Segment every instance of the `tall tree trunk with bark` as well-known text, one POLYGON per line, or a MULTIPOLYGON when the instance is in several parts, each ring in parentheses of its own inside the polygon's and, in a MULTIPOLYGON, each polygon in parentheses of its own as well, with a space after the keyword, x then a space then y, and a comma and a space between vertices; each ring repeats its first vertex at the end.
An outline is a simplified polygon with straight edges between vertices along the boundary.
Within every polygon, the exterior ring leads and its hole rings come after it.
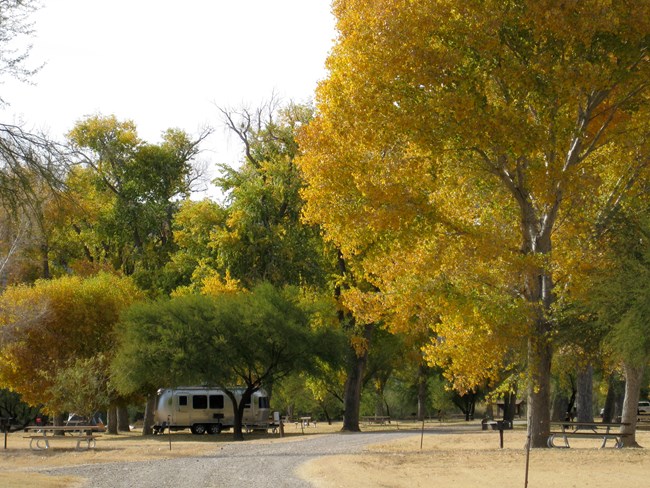
POLYGON ((548 336, 548 327, 544 320, 539 322, 535 328, 536 333, 531 334, 528 341, 528 356, 530 380, 528 395, 528 408, 527 412, 528 430, 533 448, 546 447, 550 429, 550 391, 551 361, 552 357, 551 346, 548 336))
POLYGON ((156 406, 157 395, 153 394, 147 395, 144 418, 143 424, 142 435, 147 436, 153 434, 154 413, 156 406))
POLYGON ((517 395, 516 391, 512 391, 514 392, 509 392, 504 395, 504 407, 503 420, 513 423, 517 408, 517 395))
POLYGON ((117 408, 117 419, 118 431, 126 432, 130 432, 130 428, 128 414, 128 410, 126 405, 119 405, 117 408))
MULTIPOLYGON (((348 367, 348 374, 345 385, 344 402, 344 416, 342 430, 352 432, 360 432, 359 421, 362 382, 368 356, 368 349, 366 346, 361 352, 351 346, 348 367)), ((372 325, 366 325, 364 328, 364 334, 369 342, 372 325)))
POLYGON ((109 406, 107 413, 107 430, 109 434, 116 435, 118 434, 118 427, 117 408, 114 406, 109 406))
POLYGON ((565 421, 566 419, 566 413, 568 409, 569 403, 567 398, 565 392, 557 388, 553 397, 552 406, 551 417, 552 421, 556 422, 565 421))
POLYGON ((602 421, 608 423, 613 421, 622 415, 622 408, 624 400, 625 382, 621 381, 618 374, 615 372, 610 374, 608 381, 608 389, 602 416, 602 421))
MULTIPOLYGON (((539 214, 525 189, 513 187, 514 195, 520 206, 521 211, 522 253, 527 256, 532 256, 539 265, 531 266, 524 275, 524 296, 535 315, 528 331, 528 349, 527 353, 529 377, 527 418, 528 422, 528 431, 531 441, 531 448, 546 448, 550 430, 551 370, 552 352, 551 335, 553 328, 552 319, 553 289, 554 285, 551 270, 544 264, 552 249, 551 235, 556 215, 549 213, 539 214)), ((558 195, 557 206, 562 199, 558 195)))
POLYGON ((51 279, 51 274, 49 262, 49 246, 46 241, 39 246, 41 251, 42 269, 42 275, 43 279, 51 279))
POLYGON ((623 442, 623 447, 640 447, 636 440, 635 434, 637 425, 638 403, 640 395, 640 390, 645 368, 644 366, 640 366, 634 365, 628 362, 624 362, 625 384, 625 396, 623 404, 622 421, 623 424, 630 424, 621 426, 621 433, 629 434, 622 438, 623 442))
POLYGON ((577 375, 577 387, 576 400, 577 422, 594 422, 593 409, 593 368, 590 364, 578 370, 577 375))
MULTIPOLYGON (((343 400, 344 406, 342 431, 360 432, 359 421, 361 394, 364 374, 368 358, 371 337, 374 326, 370 324, 363 325, 360 338, 357 334, 355 317, 341 307, 338 312, 338 319, 342 328, 355 336, 351 339, 357 342, 350 342, 347 372, 347 378, 345 383, 343 400)), ((341 251, 339 249, 337 263, 341 277, 348 275, 346 262, 341 251)), ((335 299, 340 301, 342 293, 342 288, 348 285, 337 284, 334 291, 335 299)))

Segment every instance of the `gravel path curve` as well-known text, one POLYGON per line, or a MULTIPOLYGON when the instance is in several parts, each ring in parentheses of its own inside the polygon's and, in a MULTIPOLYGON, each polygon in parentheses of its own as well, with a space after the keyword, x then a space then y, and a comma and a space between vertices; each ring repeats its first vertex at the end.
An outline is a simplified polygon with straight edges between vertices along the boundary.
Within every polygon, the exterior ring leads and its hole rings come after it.
POLYGON ((413 431, 379 433, 327 434, 310 437, 299 441, 266 444, 244 443, 227 444, 215 451, 214 455, 142 462, 97 464, 44 470, 39 472, 51 475, 70 475, 89 479, 85 486, 89 488, 230 488, 240 487, 271 488, 309 488, 312 484, 297 477, 294 473, 296 468, 308 460, 319 457, 342 454, 361 454, 367 445, 414 435, 413 431))

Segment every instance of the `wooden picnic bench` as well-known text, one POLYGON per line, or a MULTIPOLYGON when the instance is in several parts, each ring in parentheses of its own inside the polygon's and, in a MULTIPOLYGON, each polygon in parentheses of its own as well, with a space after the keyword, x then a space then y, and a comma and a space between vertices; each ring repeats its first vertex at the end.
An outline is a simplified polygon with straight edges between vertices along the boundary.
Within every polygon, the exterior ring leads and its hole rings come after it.
POLYGON ((75 450, 88 450, 96 447, 96 439, 100 436, 96 433, 105 431, 104 426, 92 425, 44 426, 28 426, 24 428, 25 432, 35 432, 24 437, 30 439, 30 449, 38 451, 50 449, 50 441, 59 439, 73 440, 76 444, 75 450), (66 433, 73 434, 65 437, 66 433))
POLYGON ((569 438, 587 439, 591 438, 602 439, 601 448, 605 448, 609 440, 615 441, 614 448, 621 448, 623 445, 623 438, 629 436, 629 434, 614 430, 630 424, 617 422, 615 423, 591 422, 568 422, 552 422, 550 427, 559 427, 559 430, 551 431, 547 443, 549 447, 566 448, 570 448, 569 438), (563 441, 563 445, 556 445, 555 440, 560 437, 563 441))

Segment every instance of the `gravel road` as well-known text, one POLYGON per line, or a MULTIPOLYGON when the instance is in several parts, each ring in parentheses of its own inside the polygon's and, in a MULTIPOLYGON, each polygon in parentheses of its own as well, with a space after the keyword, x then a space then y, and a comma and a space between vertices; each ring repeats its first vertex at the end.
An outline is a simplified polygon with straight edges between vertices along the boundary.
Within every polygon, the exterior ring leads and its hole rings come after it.
POLYGON ((53 475, 72 475, 89 479, 85 486, 89 488, 229 488, 243 487, 268 488, 309 488, 312 484, 298 478, 294 473, 298 466, 313 458, 342 454, 361 454, 367 445, 414 435, 413 431, 379 433, 333 434, 313 436, 297 441, 265 444, 241 442, 218 447, 213 455, 157 461, 100 464, 43 470, 42 473, 53 475))

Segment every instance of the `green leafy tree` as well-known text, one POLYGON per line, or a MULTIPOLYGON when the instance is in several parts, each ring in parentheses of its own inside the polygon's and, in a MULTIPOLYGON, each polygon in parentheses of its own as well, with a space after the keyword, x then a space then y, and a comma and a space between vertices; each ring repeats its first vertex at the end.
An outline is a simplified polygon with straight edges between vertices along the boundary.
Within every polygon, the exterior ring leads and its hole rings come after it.
POLYGON ((228 214, 228 210, 217 203, 207 199, 199 201, 186 200, 182 202, 177 213, 175 214, 172 227, 174 240, 178 249, 171 255, 170 262, 166 265, 165 274, 178 286, 187 287, 191 290, 200 290, 205 278, 217 272, 217 253, 211 245, 213 233, 224 227, 228 214))
POLYGON ((345 306, 341 300, 341 287, 353 282, 351 271, 344 260, 337 260, 336 250, 323 244, 319 227, 301 221, 303 202, 300 191, 304 185, 302 177, 295 164, 297 153, 296 133, 314 116, 310 106, 291 104, 281 107, 273 100, 256 110, 222 110, 222 114, 228 126, 244 145, 244 159, 237 169, 222 166, 222 174, 215 182, 227 196, 224 207, 226 216, 223 225, 211 230, 209 246, 212 252, 193 273, 195 282, 211 277, 210 268, 223 277, 227 275, 245 287, 250 287, 261 280, 268 281, 278 286, 289 284, 307 287, 316 287, 340 302, 339 328, 346 331, 350 340, 345 399, 345 430, 359 430, 358 417, 361 388, 367 356, 367 347, 372 325, 357 324, 352 316, 344 312, 345 306))
POLYGON ((278 285, 323 285, 328 266, 318 228, 301 222, 302 199, 299 192, 304 183, 295 164, 297 153, 296 132, 312 118, 312 107, 292 103, 280 108, 272 101, 256 111, 242 110, 238 112, 221 110, 227 125, 240 139, 244 145, 245 158, 237 169, 221 165, 222 175, 214 181, 227 196, 227 217, 225 225, 213 231, 210 245, 215 252, 217 269, 223 274, 227 270, 247 287, 263 280, 278 285))
POLYGON ((243 440, 242 423, 244 406, 258 389, 298 369, 308 369, 318 353, 319 345, 327 343, 325 331, 311 330, 308 315, 303 309, 295 292, 279 291, 268 284, 260 284, 250 292, 229 293, 216 296, 186 295, 168 300, 136 305, 126 313, 121 330, 121 345, 113 366, 116 383, 122 393, 151 392, 162 386, 177 386, 181 384, 200 384, 217 386, 223 389, 232 402, 235 413, 234 439, 243 440), (232 387, 239 384, 245 389, 238 403, 232 387))
POLYGON ((28 425, 35 422, 40 412, 40 406, 32 406, 22 400, 20 394, 4 388, 0 390, 0 417, 12 419, 11 423, 19 429, 23 429, 28 425))
POLYGON ((50 390, 52 399, 49 403, 50 407, 60 412, 73 412, 87 419, 92 419, 99 411, 107 409, 115 399, 117 395, 110 381, 109 366, 107 358, 104 354, 100 353, 91 357, 73 359, 57 372, 50 390))
POLYGON ((603 343, 621 363, 625 378, 625 393, 622 412, 622 422, 628 424, 621 429, 630 436, 623 438, 624 446, 637 447, 635 435, 637 419, 637 408, 644 375, 650 362, 650 270, 650 248, 648 244, 650 235, 650 222, 647 205, 644 210, 635 212, 630 208, 615 220, 614 231, 608 237, 606 266, 596 270, 590 305, 597 312, 600 326, 609 331, 603 343))
POLYGON ((70 141, 77 149, 87 169, 76 173, 76 180, 83 192, 89 183, 95 186, 95 191, 80 196, 85 208, 92 207, 89 197, 100 199, 100 213, 93 209, 74 222, 79 234, 96 234, 95 238, 101 245, 97 250, 117 268, 134 277, 143 289, 154 290, 162 288, 168 291, 175 286, 161 283, 160 271, 169 260, 169 256, 175 249, 172 231, 173 218, 182 199, 188 196, 197 175, 192 164, 193 159, 198 155, 200 142, 210 133, 205 130, 195 141, 180 130, 169 130, 163 133, 161 144, 147 144, 138 137, 135 125, 129 121, 122 122, 113 117, 93 116, 79 122, 69 134, 70 141))

